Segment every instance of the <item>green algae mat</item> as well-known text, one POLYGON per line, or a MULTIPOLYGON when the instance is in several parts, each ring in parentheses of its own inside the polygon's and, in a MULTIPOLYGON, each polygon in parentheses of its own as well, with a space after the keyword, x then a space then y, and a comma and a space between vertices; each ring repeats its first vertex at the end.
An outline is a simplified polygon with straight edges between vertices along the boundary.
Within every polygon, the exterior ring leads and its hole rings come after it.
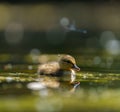
POLYGON ((84 71, 77 73, 77 81, 80 81, 80 85, 78 86, 74 92, 71 92, 71 85, 67 84, 67 82, 63 83, 61 88, 48 88, 40 87, 40 89, 29 89, 28 84, 32 83, 37 81, 37 74, 35 73, 31 73, 9 72, 1 72, 0 75, 0 111, 3 112, 120 112, 120 74, 118 73, 111 73, 89 72, 84 71))

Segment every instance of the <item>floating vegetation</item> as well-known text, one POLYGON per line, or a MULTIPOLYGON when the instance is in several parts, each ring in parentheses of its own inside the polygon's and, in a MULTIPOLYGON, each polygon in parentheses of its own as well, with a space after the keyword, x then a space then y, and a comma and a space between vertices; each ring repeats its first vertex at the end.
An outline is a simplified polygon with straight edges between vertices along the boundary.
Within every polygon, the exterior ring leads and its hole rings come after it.
POLYGON ((37 76, 36 74, 20 73, 0 73, 0 80, 1 84, 3 82, 9 83, 7 82, 28 82, 35 81, 37 76))

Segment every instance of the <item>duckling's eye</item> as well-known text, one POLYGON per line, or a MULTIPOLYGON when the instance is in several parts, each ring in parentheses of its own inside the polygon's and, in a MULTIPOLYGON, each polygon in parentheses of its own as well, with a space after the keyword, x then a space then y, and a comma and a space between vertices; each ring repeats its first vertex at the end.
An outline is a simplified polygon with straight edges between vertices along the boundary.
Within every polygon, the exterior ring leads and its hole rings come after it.
POLYGON ((67 63, 72 64, 72 62, 68 60, 62 60, 67 63))

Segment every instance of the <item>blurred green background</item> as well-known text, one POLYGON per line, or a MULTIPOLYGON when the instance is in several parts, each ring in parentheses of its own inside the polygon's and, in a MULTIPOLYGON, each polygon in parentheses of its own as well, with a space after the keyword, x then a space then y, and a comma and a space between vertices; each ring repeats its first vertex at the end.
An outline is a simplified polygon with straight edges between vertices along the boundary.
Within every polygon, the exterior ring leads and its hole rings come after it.
POLYGON ((76 2, 42 2, 36 3, 29 2, 31 3, 17 2, 1 2, 0 7, 0 64, 13 63, 17 64, 24 63, 39 63, 38 55, 51 54, 70 54, 74 56, 77 60, 79 65, 87 70, 92 68, 96 71, 98 67, 99 69, 108 71, 111 70, 119 72, 120 60, 120 18, 120 11, 119 2, 108 0, 107 2, 101 1, 96 1, 90 2, 86 1, 76 2), (31 58, 26 57, 31 55, 31 58))
POLYGON ((94 52, 104 50, 116 50, 114 52, 110 51, 110 53, 115 54, 120 54, 116 51, 119 46, 119 45, 112 48, 109 48, 109 44, 112 43, 114 44, 117 40, 119 43, 119 31, 120 27, 119 22, 120 24, 119 4, 106 3, 102 4, 98 3, 74 2, 68 2, 64 3, 64 2, 57 3, 51 2, 46 3, 42 2, 44 3, 34 4, 12 4, 4 3, 0 4, 0 12, 1 16, 0 21, 0 53, 29 53, 31 49, 35 48, 40 50, 41 53, 62 53, 66 52, 75 53, 85 52, 84 48, 85 49, 90 49, 94 51, 94 52), (111 40, 115 40, 115 42, 113 41, 111 40))

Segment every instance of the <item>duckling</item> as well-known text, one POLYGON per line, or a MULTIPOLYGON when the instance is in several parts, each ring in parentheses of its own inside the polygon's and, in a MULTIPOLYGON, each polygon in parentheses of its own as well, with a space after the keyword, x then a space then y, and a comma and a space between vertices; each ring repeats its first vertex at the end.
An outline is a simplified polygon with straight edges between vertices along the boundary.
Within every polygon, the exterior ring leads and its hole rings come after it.
POLYGON ((76 78, 76 74, 75 71, 79 71, 80 69, 76 64, 75 58, 70 55, 63 55, 58 62, 50 62, 43 64, 38 67, 38 71, 37 71, 40 76, 46 76, 57 77, 61 80, 69 79, 70 83, 72 84, 74 83, 76 78))

